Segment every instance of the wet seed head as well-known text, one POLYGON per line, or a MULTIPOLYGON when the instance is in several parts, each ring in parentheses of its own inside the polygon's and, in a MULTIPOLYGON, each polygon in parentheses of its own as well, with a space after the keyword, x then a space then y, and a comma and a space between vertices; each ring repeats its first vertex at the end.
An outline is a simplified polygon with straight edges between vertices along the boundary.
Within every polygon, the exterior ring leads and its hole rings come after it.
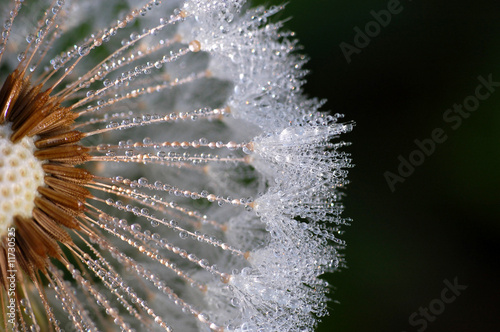
POLYGON ((345 186, 346 167, 351 165, 347 154, 338 150, 347 144, 332 139, 352 129, 352 124, 339 124, 340 115, 328 116, 317 112, 322 103, 302 96, 304 56, 297 55, 292 33, 281 32, 281 22, 268 23, 283 7, 243 9, 244 0, 132 1, 30 1, 12 0, 0 34, 0 68, 11 68, 1 79, 0 104, 0 302, 14 301, 12 326, 6 310, 0 318, 0 330, 61 331, 66 325, 77 331, 117 330, 126 331, 265 331, 312 330, 326 310, 328 284, 317 277, 342 265, 342 257, 336 253, 345 243, 333 234, 346 221, 340 217, 342 209, 336 189, 345 186), (25 22, 33 22, 33 29, 20 41, 13 29, 26 30, 25 22), (77 39, 94 21, 103 27, 77 39), (9 271, 14 271, 15 282, 11 284, 9 271), (72 41, 69 47, 60 46, 64 40, 72 41))

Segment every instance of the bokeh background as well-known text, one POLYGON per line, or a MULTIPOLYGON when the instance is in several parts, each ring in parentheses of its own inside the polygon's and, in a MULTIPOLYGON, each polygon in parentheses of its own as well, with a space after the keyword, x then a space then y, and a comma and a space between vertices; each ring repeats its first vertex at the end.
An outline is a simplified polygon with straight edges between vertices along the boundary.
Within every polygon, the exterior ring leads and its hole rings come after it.
MULTIPOLYGON (((374 19, 369 11, 387 9, 388 1, 334 0, 290 0, 281 18, 293 17, 286 25, 296 33, 311 60, 307 66, 311 71, 305 90, 309 95, 328 99, 325 110, 346 114, 345 119, 356 121, 355 131, 343 138, 354 143, 348 148, 357 166, 350 171, 350 184, 347 191, 345 216, 355 219, 343 236, 348 243, 345 252, 349 268, 326 277, 336 288, 332 296, 340 304, 330 302, 331 315, 323 320, 317 331, 349 332, 354 331, 499 331, 500 305, 499 269, 500 209, 500 87, 454 130, 442 119, 445 111, 474 93, 480 75, 486 78, 491 74, 493 81, 500 82, 500 2, 491 0, 447 1, 401 0, 402 12, 392 16, 390 24, 381 30, 359 54, 353 54, 349 65, 339 45, 344 42, 354 45, 355 27, 364 30, 366 24, 374 19), (406 159, 417 147, 413 140, 429 138, 435 128, 442 128, 448 137, 404 182, 395 184, 395 192, 391 191, 384 177, 386 170, 397 174, 399 154, 406 159), (468 288, 424 329, 410 325, 409 316, 440 296, 445 285, 442 281, 455 279, 468 288)), ((259 1, 266 4, 278 4, 282 1, 259 1)))

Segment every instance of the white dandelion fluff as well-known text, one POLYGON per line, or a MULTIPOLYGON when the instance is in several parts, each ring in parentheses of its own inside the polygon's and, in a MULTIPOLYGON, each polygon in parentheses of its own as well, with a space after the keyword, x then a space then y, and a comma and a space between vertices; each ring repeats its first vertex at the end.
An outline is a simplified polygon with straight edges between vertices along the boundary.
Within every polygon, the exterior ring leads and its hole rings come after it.
POLYGON ((303 95, 305 57, 297 53, 297 40, 273 17, 282 7, 250 8, 241 0, 135 1, 32 1, 14 0, 2 7, 4 19, 0 42, 1 85, 0 100, 0 296, 3 309, 0 324, 7 331, 109 331, 311 331, 327 312, 326 306, 329 284, 318 276, 342 266, 342 255, 337 252, 345 243, 334 235, 346 221, 340 216, 343 207, 339 202, 350 160, 338 137, 352 129, 352 123, 339 123, 340 114, 327 115, 318 111, 323 103, 303 95))

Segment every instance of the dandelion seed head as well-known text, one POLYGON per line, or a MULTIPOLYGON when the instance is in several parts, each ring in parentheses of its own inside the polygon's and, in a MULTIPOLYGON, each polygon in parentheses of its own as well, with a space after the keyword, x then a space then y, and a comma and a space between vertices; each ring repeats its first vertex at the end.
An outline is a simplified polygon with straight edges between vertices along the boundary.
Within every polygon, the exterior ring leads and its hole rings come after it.
POLYGON ((0 39, 0 64, 8 71, 2 71, 0 97, 0 194, 3 203, 0 218, 0 299, 6 304, 14 293, 14 307, 4 312, 0 324, 20 329, 93 331, 106 330, 141 331, 311 331, 326 312, 328 283, 317 277, 344 264, 339 250, 346 244, 334 234, 347 221, 341 217, 340 189, 346 185, 346 168, 350 167, 349 155, 341 150, 348 144, 336 139, 353 128, 351 123, 341 123, 341 115, 326 115, 318 111, 325 102, 305 97, 301 92, 305 73, 301 66, 308 60, 297 52, 297 41, 272 17, 284 7, 247 8, 244 1, 193 0, 187 1, 134 0, 124 1, 13 1, 10 6, 0 39), (6 276, 8 270, 16 270, 13 290, 6 276), (11 255, 10 242, 15 248, 15 259, 11 255))

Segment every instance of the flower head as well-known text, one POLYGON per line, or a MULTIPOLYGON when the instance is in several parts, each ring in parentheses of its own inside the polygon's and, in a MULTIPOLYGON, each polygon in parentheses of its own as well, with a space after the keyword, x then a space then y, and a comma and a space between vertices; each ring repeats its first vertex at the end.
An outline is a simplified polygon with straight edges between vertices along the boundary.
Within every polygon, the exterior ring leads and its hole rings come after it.
POLYGON ((337 122, 340 115, 331 116, 317 112, 323 102, 303 96, 305 58, 296 53, 297 45, 292 33, 284 31, 281 22, 269 22, 281 7, 247 9, 242 0, 136 1, 13 1, 10 5, 0 38, 1 89, 0 98, 0 296, 4 310, 0 322, 6 330, 62 331, 132 330, 225 331, 310 331, 326 310, 328 284, 318 276, 337 267, 343 260, 336 250, 345 244, 333 235, 345 221, 340 216, 342 207, 338 202, 350 161, 347 154, 338 150, 347 143, 333 141, 338 135, 350 131, 353 124, 337 122))

